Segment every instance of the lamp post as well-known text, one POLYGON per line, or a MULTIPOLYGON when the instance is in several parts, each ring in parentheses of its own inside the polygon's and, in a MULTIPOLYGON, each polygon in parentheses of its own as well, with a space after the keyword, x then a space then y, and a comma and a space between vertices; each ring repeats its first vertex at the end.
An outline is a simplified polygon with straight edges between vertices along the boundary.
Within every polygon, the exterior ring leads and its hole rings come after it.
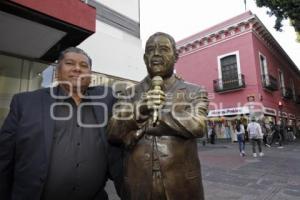
MULTIPOLYGON (((251 119, 251 117, 254 117, 253 112, 253 107, 254 107, 252 102, 255 102, 255 96, 253 95, 249 95, 248 97, 247 95, 248 106, 249 112, 248 123, 251 119)), ((249 141, 249 135, 247 131, 245 133, 245 141, 249 141)))
POLYGON ((255 96, 254 95, 250 95, 247 97, 247 101, 249 102, 248 106, 249 105, 248 107, 249 111, 249 119, 252 117, 254 117, 253 108, 254 106, 252 102, 255 102, 255 96))
POLYGON ((283 118, 282 111, 283 105, 281 101, 279 101, 278 104, 278 110, 279 108, 278 116, 278 120, 281 120, 282 122, 282 116, 283 118), (279 114, 280 112, 280 116, 279 114))

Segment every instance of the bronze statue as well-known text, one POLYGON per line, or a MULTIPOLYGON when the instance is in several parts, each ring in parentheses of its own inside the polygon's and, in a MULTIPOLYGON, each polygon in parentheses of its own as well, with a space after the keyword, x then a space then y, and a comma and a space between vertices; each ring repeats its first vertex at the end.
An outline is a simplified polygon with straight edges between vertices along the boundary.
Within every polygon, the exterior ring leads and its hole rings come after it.
POLYGON ((125 94, 120 96, 119 102, 115 106, 115 112, 110 122, 109 127, 108 136, 111 143, 122 145, 126 149, 124 165, 125 169, 124 180, 124 199, 135 200, 203 200, 204 198, 200 164, 198 157, 197 150, 196 138, 203 136, 206 130, 206 119, 208 103, 207 92, 202 88, 185 82, 174 74, 174 65, 178 57, 174 40, 170 35, 160 32, 154 34, 147 40, 144 59, 148 72, 148 76, 138 84, 132 88, 128 89, 125 94))

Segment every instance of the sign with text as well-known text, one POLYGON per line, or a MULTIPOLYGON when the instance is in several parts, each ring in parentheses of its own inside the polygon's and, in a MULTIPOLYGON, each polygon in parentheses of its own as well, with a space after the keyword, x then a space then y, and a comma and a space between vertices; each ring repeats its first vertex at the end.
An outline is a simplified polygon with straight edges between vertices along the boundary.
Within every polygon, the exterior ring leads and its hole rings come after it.
POLYGON ((209 112, 208 117, 213 117, 222 116, 235 115, 248 114, 249 112, 249 108, 247 107, 235 107, 233 108, 227 108, 223 109, 211 110, 209 112))
POLYGON ((264 107, 264 113, 268 115, 276 116, 276 110, 272 108, 266 107, 264 107))

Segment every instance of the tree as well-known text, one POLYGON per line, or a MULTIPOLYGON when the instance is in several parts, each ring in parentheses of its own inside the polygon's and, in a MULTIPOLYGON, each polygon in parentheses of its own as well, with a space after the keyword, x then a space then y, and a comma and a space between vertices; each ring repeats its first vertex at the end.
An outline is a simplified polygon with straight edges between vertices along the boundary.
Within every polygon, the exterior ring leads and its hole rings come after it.
POLYGON ((300 42, 300 0, 255 0, 258 7, 266 7, 270 9, 267 13, 267 14, 271 16, 274 15, 276 18, 275 24, 274 28, 278 31, 282 31, 282 20, 286 19, 290 19, 291 24, 294 28, 296 32, 298 42, 300 42))

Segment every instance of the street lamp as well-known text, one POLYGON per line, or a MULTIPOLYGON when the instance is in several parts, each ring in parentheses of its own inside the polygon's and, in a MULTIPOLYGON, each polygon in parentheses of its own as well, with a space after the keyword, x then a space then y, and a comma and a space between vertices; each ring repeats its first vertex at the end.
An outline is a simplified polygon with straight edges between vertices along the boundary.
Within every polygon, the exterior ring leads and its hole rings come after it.
POLYGON ((282 112, 283 104, 280 100, 278 103, 278 110, 279 108, 278 116, 278 120, 279 120, 283 117, 282 112), (279 114, 280 112, 280 116, 279 114), (280 119, 280 117, 281 117, 281 118, 280 119))
POLYGON ((249 111, 249 121, 251 117, 254 117, 253 108, 254 106, 252 102, 255 102, 255 96, 254 95, 251 95, 247 96, 247 101, 249 102, 248 106, 249 105, 248 107, 249 111))

